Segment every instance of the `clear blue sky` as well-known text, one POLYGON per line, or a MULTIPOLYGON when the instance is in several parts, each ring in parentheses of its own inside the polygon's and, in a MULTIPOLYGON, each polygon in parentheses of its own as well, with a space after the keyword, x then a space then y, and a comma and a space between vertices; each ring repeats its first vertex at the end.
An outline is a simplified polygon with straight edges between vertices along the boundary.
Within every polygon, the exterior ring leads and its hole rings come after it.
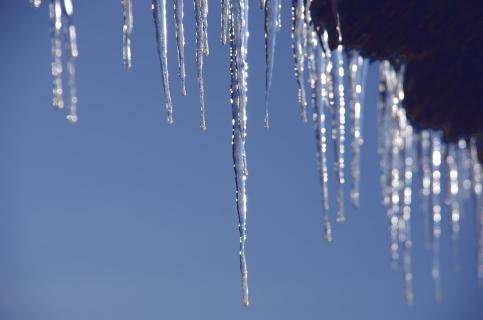
MULTIPOLYGON (((192 1, 185 1, 185 18, 188 97, 180 97, 172 18, 169 24, 169 53, 175 124, 172 128, 166 124, 159 65, 157 61, 150 1, 134 1, 133 70, 123 71, 121 48, 122 15, 120 1, 75 1, 75 19, 78 30, 80 56, 78 61, 79 123, 73 127, 64 120, 65 114, 51 108, 50 43, 47 6, 31 9, 27 0, 0 1, 0 314, 2 319, 17 320, 243 319, 247 320, 286 319, 458 319, 475 320, 483 318, 483 291, 476 286, 474 216, 467 205, 463 220, 458 273, 453 272, 447 210, 443 215, 442 260, 443 304, 434 303, 430 269, 430 253, 423 248, 423 225, 420 210, 413 210, 415 303, 411 308, 404 304, 402 274, 390 271, 388 225, 380 200, 379 175, 376 151, 376 65, 370 68, 364 125, 365 143, 362 153, 361 209, 355 212, 346 200, 348 222, 333 227, 334 243, 324 243, 320 191, 316 168, 314 132, 311 125, 303 125, 299 119, 290 40, 290 9, 283 2, 283 28, 278 38, 271 101, 271 129, 263 129, 264 82, 263 17, 256 1, 251 1, 248 158, 250 171, 249 182, 248 254, 251 307, 242 308, 238 258, 238 242, 231 149, 231 116, 228 101, 228 51, 219 44, 219 2, 210 0, 209 34, 211 54, 206 60, 207 133, 198 130, 199 109, 194 60, 194 30, 192 1)), ((331 214, 335 204, 332 180, 331 185, 331 214)))

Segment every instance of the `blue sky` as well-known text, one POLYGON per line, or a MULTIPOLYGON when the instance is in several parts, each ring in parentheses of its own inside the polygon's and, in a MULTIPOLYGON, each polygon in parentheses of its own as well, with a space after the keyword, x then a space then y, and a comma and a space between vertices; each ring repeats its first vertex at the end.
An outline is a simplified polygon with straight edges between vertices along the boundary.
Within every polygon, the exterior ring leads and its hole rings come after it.
MULTIPOLYGON (((454 273, 447 209, 443 214, 442 259, 443 303, 434 303, 430 270, 431 256, 424 246, 422 213, 418 205, 413 206, 415 302, 410 308, 404 304, 402 275, 390 270, 388 225, 384 209, 380 205, 379 171, 376 150, 376 65, 371 65, 367 88, 362 159, 361 210, 353 210, 346 200, 347 223, 333 226, 334 243, 324 243, 320 191, 317 174, 313 128, 300 122, 290 40, 290 9, 283 3, 283 28, 278 36, 271 99, 271 129, 264 129, 264 79, 263 16, 256 0, 251 2, 248 153, 250 173, 249 180, 248 254, 251 307, 242 308, 238 258, 238 239, 231 151, 231 114, 228 97, 228 50, 219 44, 219 2, 210 0, 209 25, 210 55, 205 62, 207 133, 199 132, 199 109, 194 60, 194 30, 192 2, 185 2, 187 97, 180 97, 172 17, 169 24, 169 59, 175 123, 171 128, 166 124, 160 70, 156 54, 150 1, 134 1, 133 68, 128 72, 123 70, 121 46, 122 15, 120 1, 75 1, 75 12, 80 54, 78 61, 79 123, 73 126, 64 120, 65 114, 51 108, 50 40, 47 4, 35 11, 26 0, 0 2, 0 98, 0 314, 6 319, 24 320, 97 319, 346 319, 481 319, 483 315, 483 291, 476 286, 474 216, 470 206, 465 207, 460 245, 459 272, 454 273)), ((331 171, 331 215, 335 217, 333 176, 331 171)))

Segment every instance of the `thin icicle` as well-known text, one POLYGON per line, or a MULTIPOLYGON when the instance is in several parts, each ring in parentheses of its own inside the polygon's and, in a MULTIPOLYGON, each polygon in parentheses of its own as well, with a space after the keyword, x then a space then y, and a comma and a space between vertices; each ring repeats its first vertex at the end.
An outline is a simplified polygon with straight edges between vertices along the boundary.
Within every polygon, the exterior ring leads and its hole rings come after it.
POLYGON ((52 65, 53 87, 53 106, 61 110, 64 106, 63 94, 62 75, 63 71, 62 62, 62 45, 61 41, 62 19, 62 7, 61 0, 50 0, 49 5, 49 10, 51 26, 52 40, 52 50, 53 60, 52 65))
POLYGON ((277 0, 278 4, 278 7, 276 8, 277 12, 276 19, 276 30, 277 32, 281 30, 282 26, 281 9, 281 0, 277 0))
POLYGON ((446 193, 447 197, 446 202, 450 210, 451 216, 451 236, 453 244, 453 255, 455 267, 456 271, 458 268, 457 260, 458 254, 458 244, 460 225, 460 203, 458 197, 460 192, 458 182, 458 173, 456 159, 456 144, 449 144, 447 149, 446 158, 446 163, 447 183, 448 189, 446 193))
POLYGON ((352 205, 356 208, 358 208, 360 203, 360 193, 359 189, 360 181, 360 151, 363 143, 362 132, 362 113, 364 100, 365 84, 368 62, 361 57, 358 53, 352 52, 349 65, 349 77, 351 89, 351 98, 350 111, 352 126, 351 125, 352 141, 352 150, 351 173, 352 178, 351 191, 351 199, 352 205))
POLYGON ((472 172, 472 193, 474 200, 477 231, 477 276, 479 285, 483 287, 483 176, 482 167, 480 162, 478 158, 478 149, 476 139, 474 136, 470 141, 470 157, 472 172))
POLYGON ((276 41, 277 21, 279 13, 280 7, 280 0, 267 0, 265 4, 265 53, 266 67, 265 72, 266 76, 265 83, 265 113, 264 124, 267 129, 269 126, 269 93, 271 85, 274 62, 275 45, 276 41))
POLYGON ((201 0, 201 5, 202 23, 203 29, 202 29, 203 49, 203 54, 208 57, 209 53, 208 32, 208 0, 201 0))
POLYGON ((41 4, 41 0, 31 0, 29 1, 32 6, 36 8, 39 8, 41 4))
POLYGON ((462 201, 468 199, 470 196, 472 186, 471 177, 471 161, 469 153, 469 149, 467 146, 468 144, 464 138, 460 138, 458 142, 458 166, 459 176, 460 194, 460 198, 462 201))
POLYGON ((231 0, 221 0, 221 30, 220 39, 222 44, 225 45, 227 41, 228 26, 229 20, 229 9, 231 4, 230 3, 231 0))
POLYGON ((412 245, 411 226, 411 213, 412 191, 412 180, 414 168, 414 154, 413 133, 413 129, 411 125, 407 123, 406 115, 404 109, 401 108, 401 119, 403 123, 404 155, 404 175, 403 198, 403 204, 401 222, 399 229, 399 235, 403 247, 402 250, 403 269, 405 293, 405 302, 410 305, 413 303, 414 297, 412 281, 413 278, 411 264, 411 249, 412 245))
POLYGON ((233 132, 232 139, 234 168, 236 181, 237 209, 239 222, 240 244, 240 267, 242 279, 242 301, 245 306, 249 306, 248 279, 248 273, 246 259, 245 249, 247 221, 247 201, 246 182, 248 173, 247 169, 246 144, 246 127, 247 117, 246 113, 247 95, 247 80, 248 64, 247 59, 248 29, 248 0, 240 0, 232 5, 230 16, 230 61, 232 120, 233 132))
POLYGON ((186 77, 185 66, 184 49, 185 45, 184 30, 183 20, 184 12, 184 0, 173 0, 174 4, 174 13, 177 45, 178 57, 179 76, 181 81, 181 95, 186 97, 186 77))
POLYGON ((306 112, 307 102, 304 83, 304 65, 306 44, 307 30, 305 23, 305 11, 304 0, 293 0, 292 5, 292 45, 294 60, 294 69, 298 87, 298 100, 300 107, 301 116, 303 123, 307 123, 307 114, 306 112))
POLYGON ((69 112, 66 118, 69 122, 75 123, 78 121, 77 110, 77 103, 78 101, 76 83, 76 74, 75 61, 78 56, 77 41, 76 29, 72 21, 73 17, 73 5, 71 0, 63 0, 62 11, 66 21, 66 25, 64 28, 64 35, 66 40, 67 64, 68 83, 69 97, 69 112))
POLYGON ((441 185, 441 170, 442 154, 441 139, 439 133, 433 132, 431 136, 432 149, 431 164, 432 162, 431 171, 432 181, 431 185, 432 219, 432 274, 435 292, 435 300, 440 303, 441 300, 440 256, 441 217, 442 219, 440 199, 441 185))
POLYGON ((343 49, 342 45, 339 45, 335 51, 336 68, 334 73, 335 75, 337 90, 337 132, 336 146, 335 151, 337 154, 336 160, 337 172, 337 217, 337 222, 345 222, 344 203, 344 191, 345 177, 344 173, 345 163, 345 133, 346 115, 344 90, 344 74, 343 49))
POLYGON ((167 34, 166 7, 166 0, 152 0, 152 7, 156 33, 157 49, 161 67, 162 75, 162 79, 164 92, 167 117, 168 124, 173 124, 173 109, 169 81, 168 61, 167 34))
POLYGON ((432 219, 430 213, 431 178, 431 146, 430 133, 427 129, 420 132, 420 160, 419 162, 421 167, 420 171, 421 181, 421 198, 423 217, 424 222, 425 242, 425 247, 429 249, 431 246, 431 221, 432 219))
POLYGON ((387 190, 388 162, 387 156, 388 148, 388 143, 386 127, 386 121, 388 110, 388 82, 387 75, 389 66, 389 62, 384 61, 379 64, 379 86, 378 115, 378 150, 381 175, 380 180, 381 184, 382 204, 386 207, 389 203, 389 198, 387 195, 387 190))
POLYGON ((122 5, 124 21, 123 28, 123 62, 126 69, 130 69, 132 64, 131 47, 131 35, 133 27, 132 0, 122 0, 122 5))
POLYGON ((205 108, 204 81, 203 71, 204 49, 205 45, 204 34, 204 17, 203 4, 204 0, 194 0, 195 13, 196 27, 196 53, 197 75, 198 83, 199 87, 200 103, 200 127, 202 131, 206 131, 205 108))
POLYGON ((328 109, 324 106, 327 102, 327 81, 325 71, 325 58, 320 45, 317 45, 315 50, 316 60, 317 75, 315 91, 315 101, 313 118, 317 144, 317 156, 322 195, 324 230, 325 234, 325 238, 328 242, 332 240, 332 233, 328 210, 329 210, 328 183, 327 149, 327 143, 325 119, 325 110, 328 109))
POLYGON ((400 194, 403 189, 402 186, 403 181, 402 177, 403 169, 403 163, 401 155, 401 151, 403 147, 401 124, 400 122, 401 118, 400 111, 402 98, 400 94, 402 91, 402 73, 401 69, 398 73, 391 67, 390 71, 388 75, 390 84, 389 89, 391 105, 389 125, 390 145, 389 144, 390 174, 389 186, 390 194, 390 205, 388 211, 388 216, 390 224, 391 246, 391 258, 393 270, 397 270, 399 258, 399 245, 398 241, 401 211, 401 203, 400 194))

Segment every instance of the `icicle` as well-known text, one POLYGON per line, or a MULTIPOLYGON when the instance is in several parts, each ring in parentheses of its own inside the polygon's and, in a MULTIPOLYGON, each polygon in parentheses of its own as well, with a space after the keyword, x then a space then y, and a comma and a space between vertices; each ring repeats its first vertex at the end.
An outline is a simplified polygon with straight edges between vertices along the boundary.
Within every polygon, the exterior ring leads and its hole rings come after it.
POLYGON ((204 0, 194 0, 195 11, 196 27, 196 53, 197 75, 199 87, 200 99, 200 127, 202 131, 206 131, 205 108, 204 85, 203 68, 203 59, 205 42, 204 35, 204 17, 203 4, 204 0))
POLYGON ((132 0, 122 0, 122 5, 124 21, 123 30, 123 59, 124 65, 126 69, 131 69, 131 35, 133 27, 132 0))
POLYGON ((429 206, 431 191, 431 153, 430 148, 431 146, 430 133, 427 129, 420 132, 420 160, 419 162, 421 167, 420 171, 421 179, 421 199, 424 224, 425 240, 425 247, 430 249, 431 245, 431 225, 430 206, 429 206))
POLYGON ((32 6, 36 8, 39 8, 41 4, 41 0, 31 0, 29 1, 32 6))
POLYGON ((247 80, 248 64, 247 60, 248 26, 248 0, 240 0, 232 5, 230 16, 230 64, 231 86, 232 122, 233 130, 232 139, 234 168, 236 180, 237 209, 239 222, 240 244, 240 266, 242 278, 242 301, 245 306, 249 306, 248 283, 248 275, 245 251, 246 234, 247 206, 246 182, 247 176, 246 149, 245 145, 246 139, 246 125, 247 117, 246 113, 247 95, 247 80))
POLYGON ((69 122, 75 123, 78 121, 77 110, 77 105, 78 97, 77 99, 76 78, 75 60, 78 55, 76 30, 74 25, 72 21, 73 13, 73 6, 71 0, 63 0, 62 10, 63 14, 67 23, 66 27, 64 28, 64 32, 67 44, 66 46, 67 56, 67 70, 68 78, 69 100, 69 112, 66 118, 69 122))
POLYGON ((281 30, 282 26, 281 11, 281 0, 276 0, 278 3, 278 5, 276 9, 277 10, 276 21, 276 30, 277 32, 281 30))
POLYGON ((209 53, 208 32, 208 0, 201 0, 201 4, 202 22, 203 27, 202 31, 203 45, 203 54, 208 57, 209 53))
POLYGON ((275 45, 276 41, 277 21, 279 13, 280 7, 280 0, 267 0, 265 4, 265 52, 266 68, 265 91, 265 113, 264 124, 267 129, 269 126, 269 93, 271 85, 274 61, 275 45))
POLYGON ((440 183, 441 175, 441 162, 442 158, 441 141, 439 133, 434 132, 431 136, 432 148, 432 164, 431 168, 432 172, 431 190, 432 214, 432 270, 432 274, 435 290, 435 298, 437 302, 441 302, 441 290, 440 267, 440 247, 441 225, 441 207, 440 203, 441 181, 440 183))
POLYGON ((457 270, 458 242, 460 226, 459 224, 460 218, 460 203, 458 197, 459 192, 458 177, 458 173, 456 159, 456 147, 454 144, 450 144, 447 149, 446 160, 447 186, 448 186, 446 203, 450 209, 451 217, 451 230, 452 234, 451 236, 453 243, 453 253, 455 265, 455 270, 457 270))
POLYGON ((470 141, 470 157, 472 172, 472 191, 474 199, 475 207, 475 211, 477 231, 477 275, 480 287, 483 283, 483 176, 481 163, 479 162, 478 155, 478 151, 476 139, 474 136, 470 141))
POLYGON ((400 118, 401 98, 403 72, 401 70, 397 73, 392 67, 389 73, 389 91, 391 104, 389 125, 390 145, 389 144, 390 174, 390 181, 389 185, 390 195, 390 205, 388 211, 388 216, 390 224, 391 246, 391 257, 393 270, 397 270, 399 255, 399 246, 398 239, 400 222, 399 221, 401 206, 401 201, 400 196, 403 182, 402 177, 403 165, 401 157, 401 152, 403 145, 400 118))
MULTIPOLYGON (((411 249, 412 245, 411 232, 411 213, 412 191, 412 180, 414 168, 414 154, 413 133, 413 129, 411 125, 406 123, 404 133, 404 183, 402 216, 403 226, 400 230, 401 239, 403 244, 403 267, 405 287, 405 299, 407 304, 412 304, 414 299, 412 281, 413 277, 411 267, 411 249)), ((400 109, 404 114, 404 121, 407 121, 404 109, 400 109)))
POLYGON ((327 90, 326 85, 327 81, 325 71, 325 58, 320 45, 316 45, 314 49, 312 46, 311 50, 315 50, 316 62, 316 72, 317 74, 315 92, 314 91, 315 100, 313 118, 317 144, 317 160, 322 194, 323 214, 325 237, 327 241, 332 241, 332 234, 330 221, 328 213, 329 208, 328 185, 327 151, 327 144, 325 120, 325 108, 324 106, 327 102, 327 90))
POLYGON ((62 19, 62 9, 61 0, 50 0, 49 5, 50 20, 51 24, 52 42, 52 50, 53 60, 52 65, 53 87, 53 106, 61 110, 64 106, 63 95, 62 74, 63 72, 62 61, 62 46, 61 41, 62 19))
POLYGON ((345 221, 344 206, 344 187, 345 179, 344 175, 345 161, 345 125, 346 119, 345 115, 346 111, 345 107, 344 86, 343 80, 344 76, 343 49, 341 44, 336 48, 336 67, 334 72, 337 85, 337 102, 338 107, 337 114, 337 138, 335 151, 337 154, 336 166, 338 167, 337 172, 337 201, 338 205, 337 210, 337 222, 341 222, 345 221))
POLYGON ((379 160, 381 174, 380 183, 381 181, 382 204, 386 207, 389 203, 389 199, 387 190, 388 168, 388 159, 387 155, 388 149, 388 143, 386 127, 386 121, 388 110, 388 81, 387 77, 389 65, 389 61, 382 61, 379 66, 379 86, 378 115, 378 151, 380 162, 379 160))
POLYGON ((229 16, 230 0, 221 0, 221 32, 220 39, 222 44, 225 45, 227 41, 228 24, 229 16))
POLYGON ((460 200, 467 200, 470 196, 470 192, 472 184, 471 179, 471 160, 468 153, 468 149, 466 140, 464 138, 460 138, 458 142, 458 168, 459 174, 460 196, 460 200))
POLYGON ((179 75, 181 82, 181 95, 186 97, 186 78, 184 52, 185 41, 184 34, 183 16, 184 14, 184 0, 174 0, 174 13, 177 45, 178 57, 179 75))
POLYGON ((167 53, 168 55, 167 40, 167 32, 166 9, 166 0, 152 0, 152 4, 153 16, 155 24, 156 37, 157 45, 158 56, 159 56, 162 74, 162 79, 166 105, 167 118, 168 124, 173 124, 173 109, 170 90, 169 81, 168 60, 167 53))
POLYGON ((365 81, 367 73, 367 61, 362 58, 358 53, 352 51, 349 67, 349 77, 351 89, 351 100, 350 111, 352 123, 351 129, 352 137, 352 150, 351 173, 352 177, 351 194, 351 199, 352 205, 356 208, 358 208, 360 203, 359 199, 360 195, 359 189, 360 179, 360 150, 363 143, 361 124, 362 109, 365 88, 365 81))
POLYGON ((294 0, 292 3, 292 45, 294 60, 294 69, 298 87, 298 101, 300 105, 302 122, 307 123, 307 117, 306 110, 307 104, 304 83, 304 66, 306 38, 307 28, 304 21, 305 13, 304 0, 294 0))

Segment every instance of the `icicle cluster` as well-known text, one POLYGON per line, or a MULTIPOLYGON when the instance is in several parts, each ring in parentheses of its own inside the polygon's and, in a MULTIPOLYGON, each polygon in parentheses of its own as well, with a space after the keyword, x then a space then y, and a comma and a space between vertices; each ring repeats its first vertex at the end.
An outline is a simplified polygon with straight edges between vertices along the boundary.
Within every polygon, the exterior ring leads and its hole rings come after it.
MULTIPOLYGON (((73 5, 72 0, 50 0, 48 5, 50 22, 52 54, 53 58, 52 62, 53 92, 53 106, 58 109, 63 109, 65 104, 63 79, 64 65, 67 70, 68 110, 67 120, 73 123, 77 122, 78 118, 77 113, 77 105, 78 99, 76 85, 76 74, 75 61, 78 56, 77 40, 76 29, 73 23, 73 5), (66 58, 61 59, 64 51, 66 58)), ((31 5, 37 8, 41 6, 41 0, 30 0, 31 5)))
MULTIPOLYGON (((403 107, 404 95, 404 65, 396 67, 387 61, 382 61, 379 70, 378 133, 378 149, 381 178, 382 204, 386 208, 389 226, 391 265, 396 270, 402 264, 406 303, 411 304, 413 300, 411 257, 411 218, 414 178, 414 173, 419 171, 419 188, 425 223, 426 245, 432 252, 432 272, 436 301, 441 299, 440 248, 441 226, 445 204, 449 213, 454 256, 457 262, 458 242, 464 200, 473 199, 477 218, 478 246, 478 278, 483 284, 483 205, 482 168, 478 158, 475 138, 461 139, 456 143, 446 145, 442 142, 441 133, 427 130, 415 130, 409 122, 403 107), (442 181, 447 181, 446 188, 442 188, 442 181), (442 202, 444 189, 447 197, 442 202)), ((334 148, 334 173, 336 185, 336 222, 342 222, 346 219, 344 209, 346 114, 350 114, 351 162, 351 203, 357 209, 360 205, 360 155, 363 142, 362 119, 368 63, 357 51, 348 52, 346 64, 339 20, 336 27, 339 46, 334 50, 330 50, 328 31, 315 29, 310 12, 311 0, 292 0, 292 46, 300 112, 303 123, 307 122, 307 96, 305 82, 310 91, 312 118, 315 133, 317 167, 321 188, 322 210, 325 240, 332 241, 332 233, 329 200, 328 132, 334 148), (345 76, 349 82, 349 91, 345 87, 345 76), (346 108, 346 91, 350 105, 346 108)), ((229 43, 230 61, 230 101, 232 112, 232 147, 240 244, 239 254, 242 285, 242 301, 245 306, 249 305, 247 263, 245 251, 247 236, 247 181, 248 175, 246 146, 247 132, 248 66, 248 0, 221 0, 221 44, 229 43)), ((72 22, 73 9, 72 0, 49 0, 52 41, 53 106, 60 109, 64 107, 62 44, 65 40, 65 47, 69 100, 69 121, 77 122, 77 100, 74 62, 78 55, 75 27, 72 22)), ((259 0, 265 15, 265 126, 269 127, 269 95, 273 74, 276 34, 281 28, 281 0, 259 0)), ((195 17, 196 64, 200 101, 200 128, 206 131, 203 66, 204 58, 209 55, 208 36, 208 0, 193 0, 195 17)), ((168 66, 167 21, 167 0, 152 0, 152 7, 168 123, 173 124, 173 107, 170 90, 168 66)), ((173 0, 179 76, 181 83, 181 95, 186 95, 184 16, 184 0, 173 0)), ((122 49, 124 67, 131 68, 131 36, 133 27, 132 0, 121 0, 124 19, 122 49)), ((32 6, 39 7, 42 0, 29 0, 32 6)))

